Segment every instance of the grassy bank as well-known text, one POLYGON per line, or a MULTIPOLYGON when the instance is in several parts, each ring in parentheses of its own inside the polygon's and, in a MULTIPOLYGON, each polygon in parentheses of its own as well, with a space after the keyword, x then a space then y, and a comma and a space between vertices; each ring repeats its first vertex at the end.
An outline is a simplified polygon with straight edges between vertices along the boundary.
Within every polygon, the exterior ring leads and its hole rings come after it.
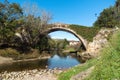
POLYGON ((24 53, 22 53, 15 49, 10 48, 6 48, 4 49, 0 49, 0 56, 7 57, 11 58, 15 60, 29 59, 39 58, 38 57, 50 56, 50 54, 46 53, 45 52, 41 53, 36 49, 34 49, 31 51, 24 53))
POLYGON ((82 71, 83 71, 89 68, 93 65, 95 64, 96 60, 97 59, 92 59, 94 60, 90 60, 88 61, 84 64, 79 65, 70 69, 66 71, 61 73, 58 78, 58 80, 70 80, 71 77, 77 74, 82 71))
POLYGON ((86 70, 92 66, 95 66, 95 69, 93 71, 85 80, 119 80, 120 78, 120 31, 117 31, 119 32, 114 33, 109 42, 110 42, 101 52, 100 51, 101 55, 99 59, 95 58, 97 59, 92 59, 89 61, 88 61, 84 64, 80 66, 76 67, 73 68, 67 71, 60 74, 58 80, 70 80, 71 77, 81 72, 82 71, 86 70))
POLYGON ((110 40, 110 44, 103 49, 102 54, 102 55, 99 61, 97 61, 94 71, 92 73, 86 80, 120 80, 120 31, 117 32, 112 36, 110 40))

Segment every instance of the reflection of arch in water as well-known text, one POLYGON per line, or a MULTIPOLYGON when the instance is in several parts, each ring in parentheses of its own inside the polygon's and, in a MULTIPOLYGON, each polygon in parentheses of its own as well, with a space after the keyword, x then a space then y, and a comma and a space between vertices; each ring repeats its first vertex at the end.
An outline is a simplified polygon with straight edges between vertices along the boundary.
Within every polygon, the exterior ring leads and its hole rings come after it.
POLYGON ((51 27, 53 28, 49 28, 42 33, 47 33, 48 34, 55 31, 64 31, 68 32, 72 34, 80 40, 82 44, 83 49, 87 50, 87 43, 85 39, 84 39, 74 31, 69 28, 63 27, 51 27))

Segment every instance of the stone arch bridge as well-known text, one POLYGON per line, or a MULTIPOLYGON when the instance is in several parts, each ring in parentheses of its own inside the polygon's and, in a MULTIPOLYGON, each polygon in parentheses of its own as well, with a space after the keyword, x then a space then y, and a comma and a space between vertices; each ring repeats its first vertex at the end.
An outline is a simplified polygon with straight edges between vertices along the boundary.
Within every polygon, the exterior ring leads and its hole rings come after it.
POLYGON ((73 30, 68 27, 70 25, 64 24, 52 24, 52 27, 47 28, 45 31, 42 32, 48 34, 55 31, 61 31, 59 30, 64 31, 65 31, 70 33, 77 37, 81 42, 82 43, 82 47, 86 50, 87 50, 87 45, 88 45, 86 40, 81 36, 79 35, 73 30))

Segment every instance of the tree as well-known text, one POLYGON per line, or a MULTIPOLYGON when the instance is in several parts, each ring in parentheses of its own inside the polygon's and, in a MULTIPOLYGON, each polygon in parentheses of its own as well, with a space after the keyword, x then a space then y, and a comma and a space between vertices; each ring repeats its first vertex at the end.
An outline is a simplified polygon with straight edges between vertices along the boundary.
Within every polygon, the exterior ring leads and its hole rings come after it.
POLYGON ((115 6, 117 10, 117 12, 120 12, 120 0, 117 0, 115 6))
POLYGON ((119 26, 120 24, 120 0, 117 0, 115 4, 114 9, 116 16, 115 14, 116 18, 116 19, 118 23, 119 26))
POLYGON ((114 10, 114 7, 109 7, 111 8, 104 9, 103 12, 100 13, 100 15, 97 20, 94 24, 94 26, 104 27, 111 28, 115 27, 115 26, 117 23, 114 10))
POLYGON ((116 1, 115 5, 109 8, 103 10, 103 12, 101 12, 101 13, 97 20, 94 24, 94 26, 105 27, 111 28, 112 26, 112 28, 116 26, 119 27, 120 25, 120 0, 116 0, 116 1))
POLYGON ((12 42, 12 39, 14 35, 16 28, 20 26, 22 21, 20 18, 22 17, 23 13, 21 8, 18 4, 14 3, 11 3, 11 4, 6 0, 3 2, 5 3, 1 3, 0 1, 0 43, 5 44, 3 43, 8 44, 12 42))
POLYGON ((39 47, 39 50, 42 50, 41 45, 42 47, 45 48, 43 47, 47 47, 42 45, 46 45, 48 42, 47 38, 47 34, 43 34, 42 31, 43 31, 47 28, 48 24, 48 23, 51 18, 49 14, 50 13, 46 13, 48 12, 42 10, 42 12, 37 5, 31 5, 33 6, 26 5, 26 7, 24 6, 23 12, 25 12, 24 17, 24 23, 21 28, 18 29, 18 33, 19 32, 21 36, 20 39, 21 37, 20 41, 21 39, 20 45, 21 43, 21 48, 24 44, 26 46, 24 47, 34 48, 39 47), (30 13, 30 12, 32 9, 33 11, 30 13), (34 11, 35 9, 35 13, 34 11))

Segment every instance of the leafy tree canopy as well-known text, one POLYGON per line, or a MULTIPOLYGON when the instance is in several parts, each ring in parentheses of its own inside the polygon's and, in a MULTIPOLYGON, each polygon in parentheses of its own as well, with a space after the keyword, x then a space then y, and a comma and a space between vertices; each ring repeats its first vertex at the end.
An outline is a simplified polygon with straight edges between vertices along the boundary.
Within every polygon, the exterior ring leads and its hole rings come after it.
POLYGON ((20 4, 12 3, 11 4, 6 0, 2 3, 0 1, 0 42, 5 43, 7 43, 11 41, 13 39, 10 39, 14 36, 15 30, 18 26, 19 28, 20 23, 21 25, 22 20, 19 19, 21 18, 23 14, 22 9, 19 5, 20 4))
POLYGON ((117 25, 119 28, 120 22, 120 0, 117 0, 114 6, 112 6, 103 10, 100 14, 100 15, 94 24, 94 26, 97 26, 101 28, 101 27, 112 28, 116 27, 117 25))

